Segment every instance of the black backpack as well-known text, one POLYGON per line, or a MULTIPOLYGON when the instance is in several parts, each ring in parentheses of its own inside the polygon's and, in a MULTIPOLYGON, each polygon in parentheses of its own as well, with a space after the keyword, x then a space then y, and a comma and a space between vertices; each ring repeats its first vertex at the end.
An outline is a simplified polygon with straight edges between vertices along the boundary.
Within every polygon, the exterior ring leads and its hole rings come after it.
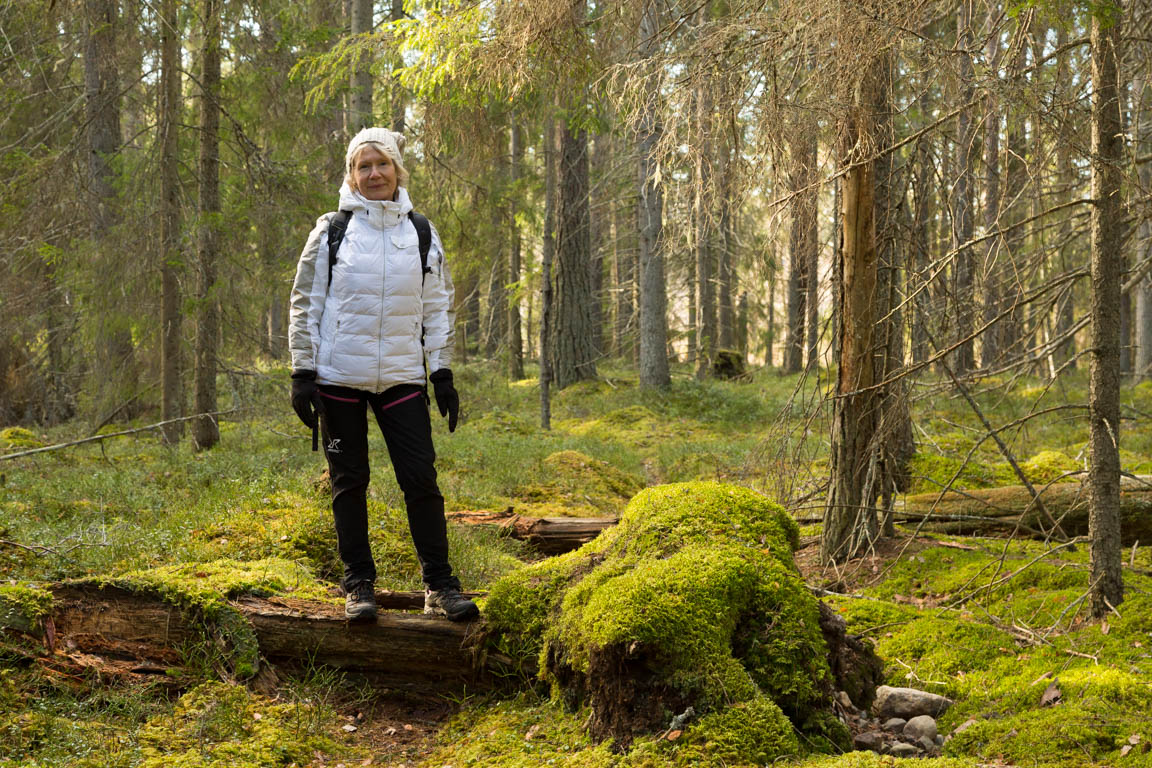
MULTIPOLYGON (((327 237, 329 259, 328 284, 331 285, 333 267, 337 261, 336 254, 344 237, 352 212, 348 210, 340 210, 330 219, 327 237)), ((417 232, 422 271, 422 277, 432 271, 427 262, 431 241, 431 225, 426 217, 414 211, 409 211, 408 218, 413 224, 417 232)))

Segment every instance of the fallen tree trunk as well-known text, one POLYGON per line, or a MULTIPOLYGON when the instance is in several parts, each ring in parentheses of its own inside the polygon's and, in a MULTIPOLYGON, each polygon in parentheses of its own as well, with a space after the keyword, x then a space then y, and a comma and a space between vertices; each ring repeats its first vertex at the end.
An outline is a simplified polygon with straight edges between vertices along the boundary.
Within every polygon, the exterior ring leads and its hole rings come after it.
MULTIPOLYGON (((494 688, 512 661, 485 650, 479 640, 483 625, 478 622, 457 624, 440 617, 398 612, 381 612, 374 622, 349 623, 338 604, 282 598, 244 597, 228 603, 254 631, 261 659, 290 666, 322 664, 368 677, 375 685, 427 695, 470 692, 494 688)), ((42 637, 48 652, 94 654, 111 661, 131 660, 136 668, 155 670, 183 666, 189 651, 211 638, 202 613, 166 602, 158 594, 99 584, 60 584, 52 586, 53 607, 32 633, 42 637)), ((382 605, 423 608, 423 593, 381 592, 382 605)), ((13 621, 0 629, 17 629, 13 621)))
POLYGON ((510 537, 527 542, 542 554, 557 554, 574 550, 596 537, 605 529, 616 525, 618 517, 558 517, 538 518, 519 515, 509 509, 503 512, 462 512, 450 513, 446 516, 451 522, 470 525, 485 525, 498 527, 510 537))
MULTIPOLYGON (((986 534, 1018 531, 1025 535, 1046 537, 1052 529, 1052 524, 1033 501, 1031 494, 1022 486, 1007 486, 1002 488, 925 493, 905 497, 902 510, 897 508, 896 520, 907 523, 923 523, 923 530, 960 534, 986 534)), ((1036 488, 1046 510, 1058 521, 1061 530, 1069 537, 1088 535, 1089 495, 1086 486, 1079 483, 1061 483, 1036 488)), ((1130 545, 1137 541, 1152 542, 1152 475, 1133 478, 1121 478, 1121 533, 1125 544, 1130 545)))

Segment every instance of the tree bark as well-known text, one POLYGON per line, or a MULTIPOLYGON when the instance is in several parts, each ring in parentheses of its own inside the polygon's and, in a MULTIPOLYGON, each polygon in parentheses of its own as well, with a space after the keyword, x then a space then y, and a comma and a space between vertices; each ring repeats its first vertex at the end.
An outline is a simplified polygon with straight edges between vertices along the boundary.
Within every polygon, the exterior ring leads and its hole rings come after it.
POLYGON ((720 210, 718 219, 721 233, 720 248, 716 251, 717 283, 717 297, 718 345, 719 349, 732 350, 736 345, 736 319, 733 301, 735 281, 736 219, 738 213, 735 192, 736 181, 734 156, 736 147, 725 147, 724 152, 724 166, 718 186, 720 190, 719 200, 720 210))
MULTIPOLYGON (((197 413, 206 414, 217 411, 216 377, 219 333, 219 311, 216 294, 216 283, 218 250, 218 221, 220 214, 219 175, 219 128, 221 77, 221 28, 219 0, 204 0, 200 112, 199 183, 198 314, 195 363, 195 405, 197 413)), ((203 416, 193 422, 193 442, 198 451, 210 449, 219 441, 220 435, 216 419, 210 416, 203 416)))
MULTIPOLYGON (((991 369, 1000 357, 999 335, 1001 321, 997 319, 1001 309, 998 262, 1004 257, 1003 236, 993 234, 1000 226, 1000 143, 1001 115, 998 98, 994 92, 990 92, 986 99, 983 151, 985 172, 984 226, 987 238, 984 244, 984 313, 983 320, 987 327, 981 338, 981 363, 984 368, 991 369)), ((1000 34, 991 34, 987 40, 986 59, 993 70, 997 69, 1000 53, 1000 34)), ((994 25, 999 10, 995 7, 990 10, 989 17, 994 25)))
MULTIPOLYGON (((350 136, 362 129, 373 125, 373 87, 370 69, 371 61, 362 56, 353 60, 350 81, 349 107, 345 131, 350 136)), ((370 33, 374 27, 373 0, 350 0, 350 33, 353 38, 370 33)))
MULTIPOLYGON (((179 166, 178 131, 181 101, 179 21, 176 0, 163 0, 161 7, 161 55, 160 134, 161 232, 162 313, 161 320, 162 348, 162 401, 161 418, 166 421, 182 417, 181 312, 179 282, 182 260, 180 251, 179 166)), ((184 422, 173 422, 165 427, 162 434, 165 442, 173 446, 181 439, 184 422)))
POLYGON ((539 518, 524 516, 514 513, 510 508, 505 512, 490 513, 478 512, 464 512, 450 513, 446 516, 451 523, 498 527, 502 533, 514 539, 527 542, 538 552, 550 555, 558 554, 576 549, 595 538, 606 529, 618 524, 618 517, 559 517, 539 518))
MULTIPOLYGON (((952 307, 955 323, 955 341, 958 345, 954 355, 953 369, 957 375, 964 376, 974 368, 974 319, 973 314, 974 278, 972 247, 967 245, 973 238, 972 193, 973 160, 971 151, 973 136, 970 108, 963 107, 957 117, 956 132, 957 151, 955 183, 953 187, 953 247, 956 251, 953 270, 952 307)), ((962 0, 957 18, 957 46, 960 58, 960 102, 965 104, 971 101, 974 93, 972 57, 969 51, 972 41, 972 0, 962 0)))
POLYGON ((555 254, 556 200, 557 195, 556 186, 556 130, 554 120, 550 115, 545 121, 543 147, 545 186, 545 203, 542 251, 540 329, 539 380, 541 411, 541 427, 546 430, 550 430, 550 391, 553 378, 551 329, 552 323, 553 301, 552 267, 555 254))
MULTIPOLYGON (((394 72, 392 79, 390 96, 391 128, 394 132, 404 133, 406 125, 406 112, 405 95, 403 87, 394 72)), ((394 22, 405 18, 404 5, 404 0, 391 0, 390 20, 394 22)), ((403 67, 403 60, 397 54, 394 66, 403 67)))
POLYGON ((585 129, 569 126, 566 120, 561 132, 555 286, 555 328, 552 335, 554 376, 557 388, 562 389, 578 381, 596 377, 596 350, 593 344, 594 315, 592 306, 595 299, 590 279, 589 196, 588 138, 585 129))
POLYGON ((709 375, 716 352, 717 326, 714 262, 715 233, 714 214, 715 183, 713 177, 712 99, 710 91, 702 87, 695 93, 697 113, 695 117, 698 145, 696 149, 694 204, 696 307, 696 378, 702 379, 709 375))
POLYGON ((667 346, 668 342, 668 328, 666 314, 667 299, 664 268, 664 245, 662 237, 663 187, 658 171, 657 149, 663 134, 663 127, 658 118, 658 101, 660 97, 660 69, 654 60, 658 52, 657 36, 663 24, 658 3, 647 3, 639 24, 641 54, 646 60, 645 82, 649 106, 640 117, 636 135, 638 162, 639 286, 639 328, 640 385, 645 388, 666 389, 670 386, 667 346))
MULTIPOLYGON (((1076 366, 1076 349, 1075 336, 1069 332, 1075 321, 1074 292, 1075 282, 1070 282, 1057 299, 1056 308, 1055 333, 1058 338, 1068 337, 1066 341, 1058 345, 1053 353, 1053 371, 1066 366, 1074 370, 1076 366)), ((1067 141, 1056 141, 1056 154, 1057 183, 1061 192, 1057 198, 1059 203, 1067 203, 1072 199, 1076 176, 1071 157, 1071 143, 1067 141)), ((1058 258, 1061 271, 1066 272, 1076 266, 1076 260, 1073 256, 1070 234, 1071 224, 1069 217, 1061 217, 1058 235, 1060 244, 1058 258)), ((1070 54, 1066 51, 1058 55, 1056 67, 1056 82, 1062 84, 1071 83, 1069 59, 1070 54)), ((1057 25, 1057 47, 1062 50, 1067 41, 1068 33, 1064 25, 1057 25)), ((1071 118, 1072 108, 1065 108, 1065 118, 1071 118)))
MULTIPOLYGON (((1148 271, 1135 288, 1134 329, 1134 351, 1133 372, 1136 381, 1152 380, 1152 271, 1148 271)), ((1152 93, 1147 76, 1147 62, 1141 60, 1138 64, 1138 74, 1132 86, 1136 99, 1136 112, 1138 155, 1145 156, 1152 152, 1152 93)), ((1135 246, 1136 257, 1134 263, 1139 264, 1148 259, 1152 259, 1152 218, 1145 209, 1140 215, 1137 238, 1135 246)), ((1146 191, 1152 189, 1152 163, 1145 162, 1139 165, 1139 187, 1146 191)))
POLYGON ((821 543, 821 557, 824 562, 841 562, 862 553, 878 535, 877 516, 872 504, 879 489, 876 464, 879 459, 874 441, 879 415, 879 393, 874 389, 875 371, 877 260, 875 222, 875 164, 866 158, 871 151, 869 115, 874 101, 877 73, 872 66, 856 89, 856 104, 841 126, 840 163, 847 168, 842 177, 841 246, 838 271, 841 283, 838 314, 839 358, 831 451, 831 479, 821 543))
POLYGON ((507 302, 508 371, 512 380, 524 379, 524 355, 520 309, 522 269, 522 237, 516 217, 516 210, 522 198, 520 187, 522 183, 524 153, 522 131, 520 124, 513 118, 510 140, 512 205, 506 210, 505 225, 510 233, 509 267, 511 284, 515 293, 512 300, 507 302))
POLYGON ((1124 220, 1122 207, 1120 165, 1122 157, 1118 71, 1121 11, 1119 1, 1110 13, 1100 9, 1093 14, 1091 32, 1092 115, 1091 126, 1092 151, 1091 272, 1092 287, 1090 377, 1090 440, 1089 483, 1091 494, 1090 606, 1093 616, 1103 616, 1122 601, 1119 444, 1120 440, 1120 321, 1119 312, 1123 263, 1124 220))

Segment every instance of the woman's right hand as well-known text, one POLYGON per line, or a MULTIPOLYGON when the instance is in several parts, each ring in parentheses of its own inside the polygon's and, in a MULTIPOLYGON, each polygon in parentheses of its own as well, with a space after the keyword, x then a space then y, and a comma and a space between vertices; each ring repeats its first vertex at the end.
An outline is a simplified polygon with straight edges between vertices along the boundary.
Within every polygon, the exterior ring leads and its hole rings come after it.
POLYGON ((292 382, 291 399, 293 408, 300 419, 309 429, 317 429, 317 414, 323 414, 323 406, 320 400, 316 382, 316 372, 311 370, 301 370, 291 373, 292 382))

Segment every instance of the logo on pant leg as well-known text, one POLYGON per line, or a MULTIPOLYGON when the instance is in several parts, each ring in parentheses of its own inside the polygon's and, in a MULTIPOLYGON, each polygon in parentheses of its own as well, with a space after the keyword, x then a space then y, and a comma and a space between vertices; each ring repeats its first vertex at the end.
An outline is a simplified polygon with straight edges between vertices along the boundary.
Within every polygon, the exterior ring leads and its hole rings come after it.
POLYGON ((329 443, 326 447, 326 452, 336 454, 342 453, 340 446, 341 438, 332 438, 329 443))

